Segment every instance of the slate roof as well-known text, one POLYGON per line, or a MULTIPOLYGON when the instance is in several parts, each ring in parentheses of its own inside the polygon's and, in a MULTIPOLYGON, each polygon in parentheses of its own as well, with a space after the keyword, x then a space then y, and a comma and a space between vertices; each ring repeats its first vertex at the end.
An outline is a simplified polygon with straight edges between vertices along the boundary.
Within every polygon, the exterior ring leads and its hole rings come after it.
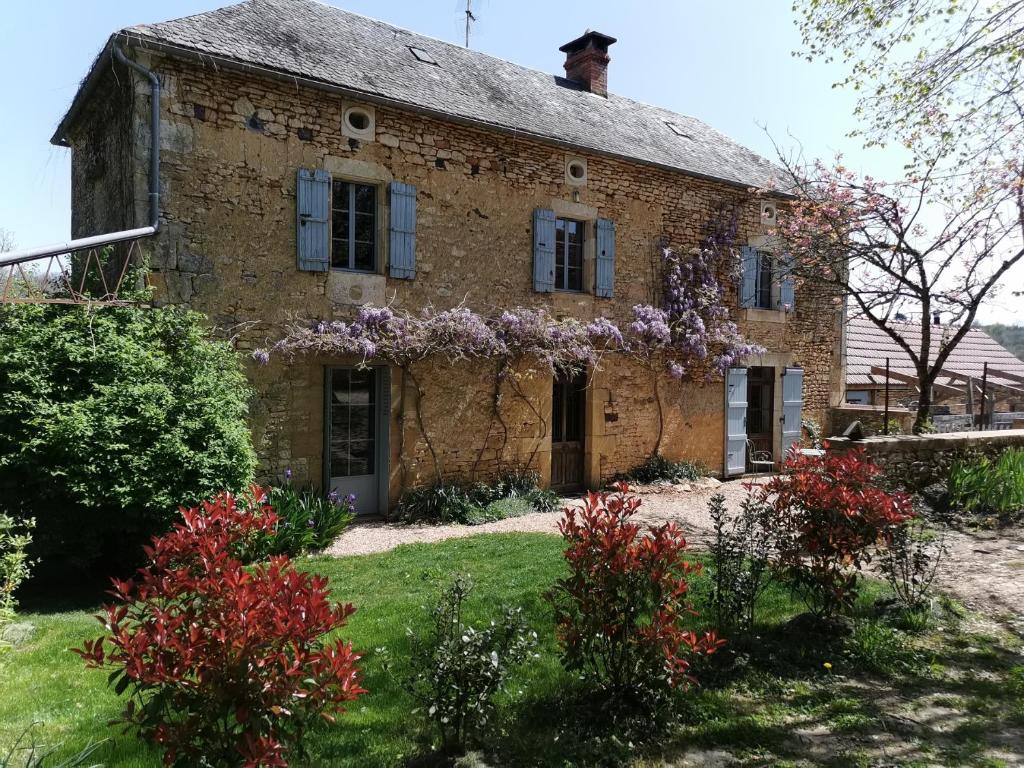
MULTIPOLYGON (((884 367, 886 357, 890 357, 890 370, 913 376, 916 372, 909 358, 894 340, 870 321, 862 318, 854 318, 847 323, 847 364, 846 379, 848 387, 854 388, 858 385, 867 387, 884 386, 884 375, 872 374, 870 370, 872 366, 884 367)), ((990 368, 1024 377, 1024 363, 981 330, 971 328, 953 351, 943 367, 946 370, 974 377, 980 382, 983 372, 983 363, 988 362, 990 368)), ((920 346, 921 326, 915 323, 896 323, 899 334, 915 349, 920 346)), ((940 339, 935 339, 934 332, 943 329, 933 327, 932 350, 937 349, 940 339)), ((998 383, 1003 380, 990 372, 988 381, 998 383)), ((948 377, 940 376, 938 383, 949 383, 948 377)), ((1013 381, 1003 381, 1012 386, 1021 386, 1013 381)))
POLYGON ((175 48, 285 73, 424 111, 638 161, 745 186, 767 187, 776 173, 770 162, 696 119, 613 94, 605 98, 582 90, 566 78, 526 68, 494 57, 311 0, 248 0, 216 10, 161 23, 130 27, 121 31, 131 44, 152 44, 174 53, 175 48), (410 46, 424 50, 437 62, 437 66, 419 61, 409 50, 410 46), (685 136, 678 135, 667 124, 674 123, 685 136))

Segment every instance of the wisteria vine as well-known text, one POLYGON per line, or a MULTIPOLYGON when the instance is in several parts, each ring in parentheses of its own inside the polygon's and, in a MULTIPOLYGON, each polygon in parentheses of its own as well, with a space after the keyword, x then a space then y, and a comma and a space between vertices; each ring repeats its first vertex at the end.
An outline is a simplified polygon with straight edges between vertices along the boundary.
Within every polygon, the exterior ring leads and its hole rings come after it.
MULTIPOLYGON (((632 319, 624 330, 606 316, 587 322, 571 318, 557 318, 540 308, 516 308, 484 316, 463 305, 441 311, 428 306, 417 314, 382 306, 361 306, 352 321, 321 321, 311 325, 295 325, 273 347, 252 353, 257 362, 267 364, 274 353, 290 357, 301 353, 358 359, 360 366, 382 361, 399 367, 416 389, 416 418, 432 457, 437 478, 443 477, 440 460, 423 424, 421 406, 425 394, 414 372, 415 364, 429 359, 450 363, 496 360, 491 422, 500 421, 507 442, 508 429, 499 412, 505 382, 539 417, 546 434, 546 422, 509 373, 516 367, 570 376, 600 369, 605 354, 614 353, 641 361, 651 369, 660 422, 663 415, 656 368, 664 364, 674 380, 712 381, 745 358, 765 350, 746 341, 730 318, 719 276, 724 260, 712 236, 703 247, 683 256, 668 248, 662 251, 663 307, 641 304, 632 307, 632 319)), ((661 426, 654 451, 660 450, 661 426)), ((535 454, 545 434, 541 435, 534 449, 535 454)))

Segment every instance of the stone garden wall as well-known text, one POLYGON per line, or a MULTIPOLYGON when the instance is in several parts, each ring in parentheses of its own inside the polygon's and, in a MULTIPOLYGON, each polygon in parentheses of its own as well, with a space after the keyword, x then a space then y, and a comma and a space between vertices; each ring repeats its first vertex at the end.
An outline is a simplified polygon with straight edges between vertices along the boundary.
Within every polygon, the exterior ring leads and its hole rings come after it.
POLYGON ((966 432, 924 435, 904 435, 884 437, 870 437, 860 441, 851 441, 845 438, 829 438, 829 450, 846 451, 862 447, 873 461, 881 466, 889 478, 912 490, 919 489, 936 482, 945 480, 952 465, 961 458, 982 456, 995 457, 1011 447, 1024 447, 1024 428, 1015 430, 966 432))
MULTIPOLYGON (((860 422, 866 436, 882 435, 884 423, 884 408, 880 406, 866 405, 852 405, 848 404, 831 409, 830 434, 839 435, 851 424, 856 421, 860 422)), ((890 407, 889 411, 890 427, 890 433, 901 434, 910 432, 914 418, 914 414, 906 408, 890 407)))

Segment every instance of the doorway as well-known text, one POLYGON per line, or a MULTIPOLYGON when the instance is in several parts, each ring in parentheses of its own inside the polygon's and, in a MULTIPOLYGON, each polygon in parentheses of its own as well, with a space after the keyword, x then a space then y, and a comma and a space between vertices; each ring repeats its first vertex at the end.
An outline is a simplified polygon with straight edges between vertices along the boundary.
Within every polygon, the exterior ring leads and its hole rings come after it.
MULTIPOLYGON (((760 455, 765 452, 770 456, 775 457, 774 444, 774 367, 750 367, 747 373, 747 402, 746 427, 747 439, 752 445, 752 451, 760 455)), ((748 465, 747 471, 754 471, 748 465)))
POLYGON ((384 481, 387 477, 387 411, 389 379, 387 368, 329 368, 326 372, 327 401, 325 419, 326 488, 342 496, 354 494, 357 514, 376 514, 382 511, 381 504, 388 497, 384 481))
POLYGON ((585 409, 586 375, 580 374, 572 377, 555 376, 553 384, 551 433, 552 437, 551 460, 551 488, 560 491, 573 491, 581 489, 584 483, 585 409))

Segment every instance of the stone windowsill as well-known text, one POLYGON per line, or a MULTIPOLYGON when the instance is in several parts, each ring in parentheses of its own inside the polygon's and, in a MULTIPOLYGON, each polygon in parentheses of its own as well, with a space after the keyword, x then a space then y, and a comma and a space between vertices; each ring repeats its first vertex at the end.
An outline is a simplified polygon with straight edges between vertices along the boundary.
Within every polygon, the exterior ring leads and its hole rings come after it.
POLYGON ((747 322, 766 323, 775 323, 780 324, 786 322, 788 313, 782 310, 747 308, 740 310, 739 319, 747 322))

